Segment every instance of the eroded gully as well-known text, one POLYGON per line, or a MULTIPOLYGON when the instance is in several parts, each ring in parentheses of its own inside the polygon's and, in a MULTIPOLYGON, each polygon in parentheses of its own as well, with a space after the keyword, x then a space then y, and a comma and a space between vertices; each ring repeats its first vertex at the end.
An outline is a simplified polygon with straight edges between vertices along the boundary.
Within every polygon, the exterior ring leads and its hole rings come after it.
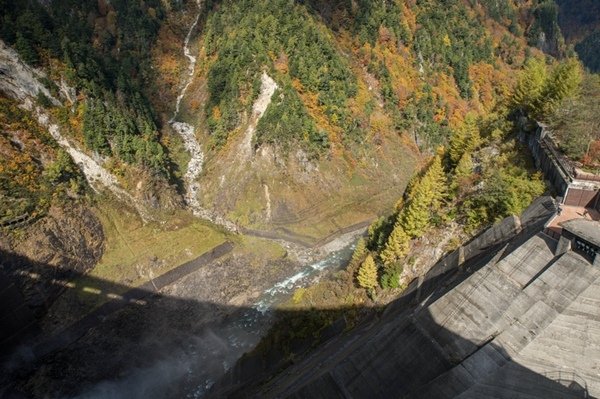
MULTIPOLYGON (((286 240, 274 240, 287 249, 305 266, 292 275, 266 289, 255 302, 245 310, 241 310, 225 323, 215 327, 201 348, 195 348, 191 354, 197 360, 190 363, 206 365, 201 369, 189 370, 187 397, 202 397, 214 382, 224 374, 239 357, 256 345, 269 328, 271 319, 271 310, 283 300, 289 297, 294 290, 315 281, 327 269, 338 268, 345 264, 350 256, 356 239, 365 229, 361 228, 349 233, 344 234, 317 248, 308 249, 286 240)), ((193 81, 197 59, 190 49, 190 41, 199 23, 202 2, 198 2, 199 11, 183 43, 183 52, 189 62, 187 77, 177 98, 174 113, 169 122, 173 128, 182 138, 191 158, 184 177, 186 202, 196 216, 207 219, 232 231, 238 232, 237 226, 208 209, 202 207, 197 197, 201 189, 198 179, 202 171, 204 160, 204 153, 196 138, 194 126, 178 120, 181 104, 189 87, 193 81)), ((251 162, 252 153, 251 144, 256 125, 270 104, 271 98, 278 86, 276 82, 264 71, 261 76, 261 90, 253 108, 251 119, 240 146, 240 161, 251 162)))

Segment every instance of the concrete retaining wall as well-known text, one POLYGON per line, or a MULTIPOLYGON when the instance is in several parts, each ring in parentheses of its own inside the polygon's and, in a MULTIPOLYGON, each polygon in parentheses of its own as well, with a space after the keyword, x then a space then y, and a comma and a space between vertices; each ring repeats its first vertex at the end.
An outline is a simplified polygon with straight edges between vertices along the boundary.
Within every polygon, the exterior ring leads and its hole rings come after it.
POLYGON ((463 250, 464 256, 462 262, 467 261, 480 254, 487 251, 489 247, 505 241, 511 238, 520 232, 521 228, 521 223, 519 217, 515 216, 509 216, 482 233, 463 246, 463 250))
POLYGON ((462 265, 472 260, 488 256, 494 256, 495 252, 512 239, 516 245, 541 231, 544 225, 555 214, 555 203, 551 197, 545 196, 536 199, 520 216, 510 216, 497 223, 481 233, 459 248, 438 261, 429 271, 416 282, 411 283, 405 292, 418 291, 417 298, 423 298, 428 293, 436 289, 438 277, 458 268, 462 265), (522 236, 520 240, 514 240, 518 236, 522 236))
POLYGON ((562 165, 558 156, 553 150, 552 145, 546 136, 545 126, 539 126, 534 134, 529 135, 528 142, 528 146, 534 159, 536 167, 543 172, 545 179, 549 181, 559 195, 563 197, 572 179, 570 173, 564 165, 562 165))

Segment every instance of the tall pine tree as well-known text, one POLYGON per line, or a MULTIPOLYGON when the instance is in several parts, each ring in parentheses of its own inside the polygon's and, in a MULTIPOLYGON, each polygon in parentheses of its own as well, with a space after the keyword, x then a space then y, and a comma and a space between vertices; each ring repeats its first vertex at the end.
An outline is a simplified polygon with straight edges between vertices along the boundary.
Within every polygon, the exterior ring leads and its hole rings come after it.
POLYGON ((459 189, 465 180, 472 176, 473 172, 473 165, 472 158, 470 153, 464 153, 461 157, 454 171, 452 182, 452 189, 455 191, 459 189))
POLYGON ((367 252, 366 242, 364 238, 360 238, 357 243, 352 256, 350 264, 351 265, 353 266, 358 264, 363 261, 367 252))
POLYGON ((369 254, 361 265, 358 271, 357 278, 360 287, 370 290, 374 288, 378 285, 377 278, 377 268, 374 261, 373 257, 369 254))
POLYGON ((384 264, 384 265, 388 266, 394 263, 407 254, 409 250, 410 237, 406 233, 401 225, 396 225, 389 238, 383 251, 381 252, 380 257, 384 264))
POLYGON ((438 211, 441 207, 442 202, 446 198, 448 189, 446 176, 442 164, 442 156, 439 154, 434 157, 423 178, 421 184, 428 185, 427 189, 431 194, 430 201, 431 209, 434 211, 438 211))
POLYGON ((481 141, 479 130, 477 125, 476 116, 472 113, 468 113, 465 118, 463 125, 459 128, 454 130, 450 140, 448 152, 451 164, 455 166, 458 162, 463 154, 467 152, 471 152, 478 147, 481 141))
POLYGON ((572 58, 562 62, 554 68, 542 94, 543 105, 539 106, 544 113, 539 117, 545 118, 551 114, 559 107, 563 100, 574 97, 578 94, 582 80, 582 73, 581 68, 577 59, 572 58))
POLYGON ((518 77, 517 84, 512 97, 513 106, 519 109, 524 113, 528 114, 534 117, 540 113, 542 97, 547 79, 547 69, 544 61, 536 58, 530 58, 526 63, 525 67, 518 77))
POLYGON ((430 214, 429 210, 430 200, 432 194, 428 187, 424 185, 420 185, 415 190, 414 196, 400 214, 399 220, 400 224, 406 233, 411 237, 417 237, 422 235, 425 230, 429 225, 430 214))

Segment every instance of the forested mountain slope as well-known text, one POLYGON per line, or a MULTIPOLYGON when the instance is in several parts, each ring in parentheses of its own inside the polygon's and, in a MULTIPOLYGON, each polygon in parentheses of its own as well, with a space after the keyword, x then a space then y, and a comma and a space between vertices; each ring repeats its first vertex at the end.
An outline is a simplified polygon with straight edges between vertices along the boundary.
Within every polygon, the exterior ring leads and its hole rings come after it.
MULTIPOLYGON (((225 316, 240 306, 255 307, 259 297, 303 284, 330 264, 341 265, 341 258, 324 259, 325 255, 349 246, 354 236, 369 226, 346 269, 314 287, 299 289, 290 300, 299 308, 361 306, 372 301, 387 302, 437 258, 500 219, 520 212, 536 197, 549 189, 536 171, 524 142, 540 120, 554 128, 559 148, 586 168, 600 169, 599 80, 580 64, 593 70, 593 61, 577 49, 598 27, 593 17, 580 24, 584 11, 568 13, 567 0, 57 0, 0 0, 0 264, 38 312, 44 334, 56 331, 133 288, 154 285, 154 280, 190 264, 219 247, 233 251, 217 262, 209 263, 192 279, 165 287, 183 297, 228 304, 221 310, 201 312, 208 318, 225 316)), ((77 347, 44 357, 43 366, 19 376, 10 386, 31 394, 75 395, 101 379, 111 379, 154 361, 135 346, 140 324, 135 310, 114 329, 134 344, 118 356, 97 329, 77 344, 98 352, 79 351, 77 347)), ((307 334, 306 345, 332 317, 311 311, 297 316, 283 334, 307 334)), ((186 324, 196 322, 174 301, 159 322, 170 326, 176 318, 187 335, 197 333, 186 324)), ((162 348, 170 355, 195 351, 177 335, 162 348)), ((161 384, 178 390, 177 376, 161 384)), ((194 352, 194 368, 203 368, 194 352)), ((595 7, 581 0, 576 7, 595 7)), ((222 358, 214 369, 223 372, 222 358)))
POLYGON ((61 82, 75 88, 60 107, 53 107, 53 114, 70 136, 99 157, 129 190, 141 183, 139 177, 171 196, 168 185, 185 191, 183 178, 190 159, 183 140, 169 124, 177 97, 184 85, 188 61, 181 48, 185 35, 189 37, 189 53, 198 61, 181 104, 179 119, 191 125, 203 152, 198 185, 198 204, 241 226, 264 230, 284 230, 312 242, 342 227, 368 220, 392 205, 400 195, 423 154, 431 153, 437 146, 446 144, 453 131, 461 128, 468 111, 480 116, 488 114, 509 91, 516 71, 529 53, 525 32, 534 29, 537 6, 509 1, 432 1, 269 1, 144 1, 23 2, 2 1, 3 16, 1 36, 28 62, 49 71, 47 86, 58 96, 61 82), (274 90, 272 97, 261 93, 266 78, 274 90), (263 101, 257 112, 256 99, 263 101))
POLYGON ((600 3, 592 0, 556 0, 559 7, 558 22, 567 44, 572 45, 585 66, 594 72, 600 72, 600 3))
MULTIPOLYGON (((467 111, 483 114, 491 111, 513 84, 513 69, 518 69, 524 60, 526 44, 516 20, 517 10, 511 3, 504 3, 506 9, 496 10, 486 3, 469 5, 459 1, 449 1, 444 8, 434 1, 404 2, 356 2, 224 1, 204 4, 210 8, 203 13, 192 48, 199 57, 197 72, 182 104, 182 117, 197 127, 197 134, 207 153, 205 169, 201 178, 201 197, 205 206, 213 206, 240 224, 260 229, 287 228, 311 240, 342 226, 372 218, 379 209, 391 206, 403 189, 422 152, 429 153, 437 146, 447 143, 452 131, 461 127, 467 111), (256 98, 260 96, 263 72, 276 83, 277 88, 265 113, 258 121, 252 111, 256 98), (251 152, 242 151, 251 131, 251 152)), ((154 59, 158 70, 169 71, 179 49, 167 46, 160 39, 154 59)), ((180 83, 177 79, 172 86, 163 85, 153 98, 158 98, 168 89, 173 99, 180 83)), ((177 29, 169 20, 158 37, 171 38, 177 29)))

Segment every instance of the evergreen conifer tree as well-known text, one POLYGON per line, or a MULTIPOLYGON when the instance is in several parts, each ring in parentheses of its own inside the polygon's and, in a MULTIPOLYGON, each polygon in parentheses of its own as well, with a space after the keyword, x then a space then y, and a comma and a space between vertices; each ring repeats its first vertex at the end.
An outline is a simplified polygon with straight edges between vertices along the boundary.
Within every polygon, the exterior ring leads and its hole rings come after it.
POLYGON ((383 251, 381 252, 380 257, 384 264, 387 266, 392 264, 407 254, 409 250, 410 237, 406 233, 400 225, 396 225, 389 238, 383 251))
POLYGON ((442 165, 442 159, 439 153, 434 158, 422 178, 413 185, 407 205, 401 211, 398 218, 398 223, 409 237, 417 237, 421 235, 428 226, 432 210, 437 212, 441 207, 442 201, 447 197, 447 180, 442 165))
POLYGON ((536 117, 540 110, 540 103, 547 79, 547 69, 544 61, 536 58, 530 58, 527 62, 522 72, 520 73, 517 84, 512 97, 512 102, 514 106, 520 109, 524 112, 536 117))
POLYGON ((363 261, 367 252, 366 242, 364 238, 360 238, 357 243, 352 256, 350 264, 352 265, 356 265, 363 261))
POLYGON ((572 58, 558 64, 552 72, 550 77, 547 82, 541 98, 542 103, 538 107, 543 113, 538 117, 543 118, 553 113, 564 99, 577 96, 582 80, 582 75, 581 68, 577 59, 572 58))
POLYGON ((447 194, 447 180, 442 164, 442 158, 439 154, 434 157, 420 184, 428 186, 426 188, 431 194, 429 202, 432 209, 436 211, 440 209, 442 201, 443 201, 447 194))
POLYGON ((475 115, 471 113, 467 113, 463 124, 459 129, 455 129, 450 139, 449 149, 448 152, 451 164, 455 166, 465 152, 471 152, 479 146, 481 139, 475 115))
POLYGON ((361 265, 358 271, 357 280, 360 286, 361 287, 370 290, 374 288, 378 285, 377 278, 377 268, 374 261, 373 257, 369 254, 361 265))
POLYGON ((35 49, 32 45, 29 39, 23 35, 19 32, 17 35, 15 45, 14 43, 15 48, 24 61, 32 65, 37 65, 39 61, 38 55, 35 49))
POLYGON ((452 184, 452 189, 457 190, 460 186, 462 182, 473 174, 473 165, 472 158, 470 153, 464 153, 461 157, 454 171, 453 179, 452 184))
POLYGON ((413 237, 417 237, 421 235, 428 226, 430 213, 429 210, 430 201, 432 193, 430 187, 424 184, 420 184, 415 190, 414 196, 403 210, 399 218, 400 224, 408 236, 413 237))

